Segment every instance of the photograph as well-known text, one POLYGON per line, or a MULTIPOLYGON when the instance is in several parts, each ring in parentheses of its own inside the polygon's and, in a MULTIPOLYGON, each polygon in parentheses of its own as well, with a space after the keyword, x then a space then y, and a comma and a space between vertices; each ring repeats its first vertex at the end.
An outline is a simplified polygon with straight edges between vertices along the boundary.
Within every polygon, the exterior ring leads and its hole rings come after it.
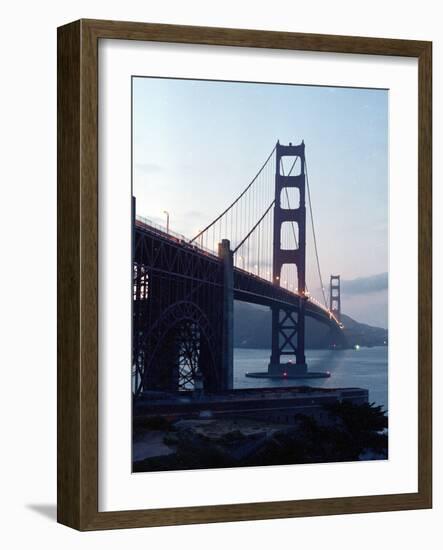
POLYGON ((389 89, 320 86, 301 84, 190 79, 132 75, 132 196, 132 265, 128 267, 128 298, 132 303, 132 376, 132 469, 133 473, 164 471, 388 460, 389 176, 389 89))

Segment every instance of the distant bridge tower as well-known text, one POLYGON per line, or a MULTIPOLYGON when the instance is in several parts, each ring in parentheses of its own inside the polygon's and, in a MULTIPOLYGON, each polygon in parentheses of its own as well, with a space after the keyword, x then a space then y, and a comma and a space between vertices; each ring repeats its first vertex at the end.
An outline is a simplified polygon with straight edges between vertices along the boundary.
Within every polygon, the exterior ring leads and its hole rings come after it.
POLYGON ((268 370, 269 374, 303 374, 307 371, 305 355, 305 301, 304 297, 306 289, 305 273, 306 253, 306 218, 305 195, 305 146, 304 142, 298 145, 282 145, 277 141, 276 154, 275 192, 273 241, 273 283, 280 286, 281 272, 284 265, 295 265, 298 279, 297 283, 298 293, 303 297, 300 301, 300 307, 297 313, 283 310, 277 307, 272 308, 272 348, 270 362, 268 370), (298 224, 298 247, 290 250, 282 249, 281 229, 284 222, 293 222, 298 224), (300 161, 300 175, 283 175, 281 168, 281 159, 286 156, 299 157, 300 161), (281 207, 281 195, 290 187, 299 189, 299 203, 296 208, 289 208, 285 209, 281 207), (282 362, 282 356, 295 356, 296 364, 282 362))
POLYGON ((341 298, 340 279, 340 275, 330 275, 330 309, 332 313, 340 323, 341 319, 341 298))

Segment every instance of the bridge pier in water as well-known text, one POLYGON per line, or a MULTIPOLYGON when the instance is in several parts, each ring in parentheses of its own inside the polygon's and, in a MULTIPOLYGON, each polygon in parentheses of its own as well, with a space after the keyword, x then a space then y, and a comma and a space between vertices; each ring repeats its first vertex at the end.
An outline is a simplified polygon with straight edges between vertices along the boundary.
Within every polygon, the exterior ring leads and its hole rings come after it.
POLYGON ((272 349, 268 371, 270 375, 284 376, 295 375, 305 375, 307 371, 305 352, 305 302, 306 280, 306 217, 305 194, 305 146, 304 142, 298 145, 282 145, 277 141, 276 150, 275 193, 274 212, 273 245, 273 284, 280 286, 282 269, 284 265, 295 265, 297 274, 297 287, 300 298, 300 306, 297 313, 283 310, 278 307, 272 307, 272 349), (298 241, 294 249, 282 249, 282 227, 285 222, 297 223, 298 229, 298 241), (283 192, 287 192, 287 188, 296 188, 299 192, 299 206, 294 208, 282 208, 281 200, 283 192), (300 162, 300 171, 299 175, 284 174, 282 162, 282 157, 293 157, 300 162), (295 356, 295 364, 291 361, 282 361, 283 356, 295 356))
POLYGON ((305 318, 308 299, 306 284, 306 180, 305 145, 303 141, 298 145, 283 145, 277 142, 275 151, 276 157, 275 180, 275 193, 273 213, 272 282, 274 286, 280 287, 282 280, 282 270, 284 266, 295 266, 297 277, 296 287, 299 300, 298 307, 292 307, 288 308, 280 305, 271 305, 272 317, 272 334, 271 355, 267 372, 260 372, 248 373, 247 377, 260 378, 322 378, 331 376, 329 372, 309 372, 306 361, 305 352, 305 318), (298 226, 298 239, 294 236, 295 246, 291 248, 285 247, 282 237, 282 225, 289 222, 298 226), (297 188, 299 197, 299 204, 292 207, 289 203, 288 188, 297 188), (289 171, 285 174, 282 161, 283 157, 292 157, 294 161, 289 171), (297 175, 291 175, 297 161, 301 169, 297 175), (282 193, 286 194, 287 208, 282 207, 282 193))

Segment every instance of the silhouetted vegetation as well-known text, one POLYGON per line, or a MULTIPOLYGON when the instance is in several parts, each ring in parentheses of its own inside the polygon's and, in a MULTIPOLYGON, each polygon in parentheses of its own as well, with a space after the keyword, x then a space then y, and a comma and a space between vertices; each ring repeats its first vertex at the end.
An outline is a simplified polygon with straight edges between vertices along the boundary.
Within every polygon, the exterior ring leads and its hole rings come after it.
POLYGON ((343 427, 349 434, 356 435, 364 434, 368 432, 381 431, 388 428, 388 418, 382 406, 378 406, 373 403, 361 405, 355 405, 349 401, 338 401, 327 406, 326 409, 330 416, 336 419, 342 423, 343 427))

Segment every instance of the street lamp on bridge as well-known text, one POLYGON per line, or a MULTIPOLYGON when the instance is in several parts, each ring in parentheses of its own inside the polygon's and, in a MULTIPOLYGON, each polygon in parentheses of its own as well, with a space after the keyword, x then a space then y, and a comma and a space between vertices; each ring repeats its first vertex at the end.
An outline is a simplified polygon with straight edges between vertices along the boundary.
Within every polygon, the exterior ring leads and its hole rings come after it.
POLYGON ((169 235, 169 218, 170 216, 168 211, 164 210, 163 212, 166 216, 166 231, 169 235))

